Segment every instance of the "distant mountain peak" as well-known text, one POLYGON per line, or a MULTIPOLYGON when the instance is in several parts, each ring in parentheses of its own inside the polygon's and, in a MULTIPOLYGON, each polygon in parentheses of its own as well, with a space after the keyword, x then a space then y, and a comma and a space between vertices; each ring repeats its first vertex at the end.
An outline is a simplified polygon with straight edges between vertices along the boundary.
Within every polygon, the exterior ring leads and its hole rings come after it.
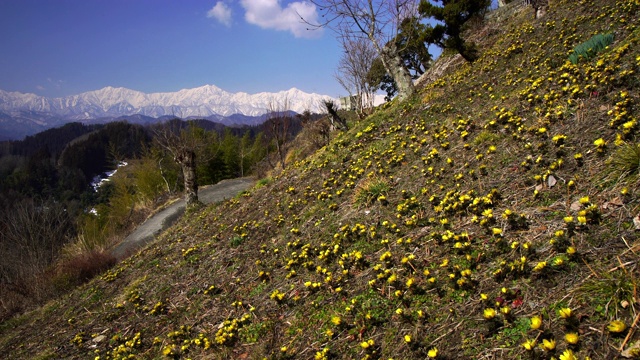
MULTIPOLYGON (((12 118, 20 125, 41 130, 67 122, 138 115, 154 118, 169 116, 183 118, 195 118, 226 117, 237 114, 254 117, 263 115, 275 106, 278 108, 287 105, 289 110, 299 113, 306 111, 321 112, 321 100, 332 98, 324 95, 306 93, 296 88, 273 93, 250 94, 242 92, 230 93, 214 85, 204 85, 199 87, 171 92, 146 93, 122 87, 107 86, 101 89, 59 98, 49 98, 32 94, 25 94, 0 90, 0 115, 1 119, 12 118)), ((12 125, 11 121, 3 120, 0 124, 0 131, 5 131, 12 125)), ((30 130, 30 133, 38 132, 30 130)))

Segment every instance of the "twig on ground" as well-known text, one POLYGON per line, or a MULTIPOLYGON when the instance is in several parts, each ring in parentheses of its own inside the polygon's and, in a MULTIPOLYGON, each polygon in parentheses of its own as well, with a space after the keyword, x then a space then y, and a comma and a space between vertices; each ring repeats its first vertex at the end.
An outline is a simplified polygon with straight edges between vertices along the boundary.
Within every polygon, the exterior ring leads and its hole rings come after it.
POLYGON ((619 351, 623 351, 625 346, 629 340, 632 336, 634 332, 635 328, 638 323, 640 319, 640 314, 639 312, 637 316, 636 316, 634 321, 628 333, 622 343, 619 349, 619 351))

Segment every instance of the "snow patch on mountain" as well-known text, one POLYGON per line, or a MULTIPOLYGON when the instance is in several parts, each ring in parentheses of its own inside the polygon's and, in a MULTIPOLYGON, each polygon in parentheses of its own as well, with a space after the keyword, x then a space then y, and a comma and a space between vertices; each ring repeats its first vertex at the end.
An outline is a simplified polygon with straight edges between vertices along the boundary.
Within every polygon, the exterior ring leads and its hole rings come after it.
POLYGON ((306 110, 313 112, 321 112, 321 100, 333 99, 327 95, 309 94, 295 88, 275 93, 265 93, 249 94, 241 92, 235 93, 227 92, 213 85, 206 85, 201 87, 174 92, 156 93, 147 93, 120 87, 109 87, 76 95, 58 98, 49 98, 36 95, 0 90, 0 112, 11 115, 29 112, 37 112, 63 118, 69 121, 77 121, 107 117, 117 117, 137 114, 152 117, 173 116, 182 118, 209 117, 214 115, 225 116, 236 114, 251 116, 263 115, 270 110, 290 110, 300 113, 306 110))

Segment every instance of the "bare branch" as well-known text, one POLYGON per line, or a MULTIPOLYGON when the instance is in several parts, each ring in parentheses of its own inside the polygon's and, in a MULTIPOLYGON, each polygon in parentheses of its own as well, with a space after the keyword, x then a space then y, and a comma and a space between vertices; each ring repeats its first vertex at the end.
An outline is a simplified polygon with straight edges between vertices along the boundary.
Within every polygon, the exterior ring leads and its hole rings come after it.
POLYGON ((311 0, 321 11, 324 22, 315 26, 332 28, 341 38, 356 39, 366 37, 372 44, 386 70, 395 81, 401 98, 405 98, 413 94, 414 90, 413 84, 410 74, 399 55, 399 51, 393 40, 397 35, 403 20, 408 17, 416 14, 418 4, 418 0, 311 0))

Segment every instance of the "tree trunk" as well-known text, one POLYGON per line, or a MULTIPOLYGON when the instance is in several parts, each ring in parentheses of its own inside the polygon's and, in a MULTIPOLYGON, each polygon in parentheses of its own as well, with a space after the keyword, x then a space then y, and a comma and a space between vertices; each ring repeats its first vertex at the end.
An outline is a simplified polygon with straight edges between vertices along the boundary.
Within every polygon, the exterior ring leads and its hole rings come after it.
POLYGON ((189 208, 200 204, 198 197, 198 187, 196 175, 196 156, 194 151, 185 149, 176 156, 176 162, 180 164, 183 173, 185 192, 185 199, 187 208, 189 208))
POLYGON ((276 138, 276 148, 280 162, 282 169, 283 170, 284 170, 286 166, 285 161, 285 156, 283 146, 280 142, 280 139, 276 138))
POLYGON ((415 88, 410 73, 404 65, 396 45, 392 40, 380 51, 380 57, 385 68, 385 69, 395 82, 398 90, 398 98, 403 101, 415 93, 415 88))

